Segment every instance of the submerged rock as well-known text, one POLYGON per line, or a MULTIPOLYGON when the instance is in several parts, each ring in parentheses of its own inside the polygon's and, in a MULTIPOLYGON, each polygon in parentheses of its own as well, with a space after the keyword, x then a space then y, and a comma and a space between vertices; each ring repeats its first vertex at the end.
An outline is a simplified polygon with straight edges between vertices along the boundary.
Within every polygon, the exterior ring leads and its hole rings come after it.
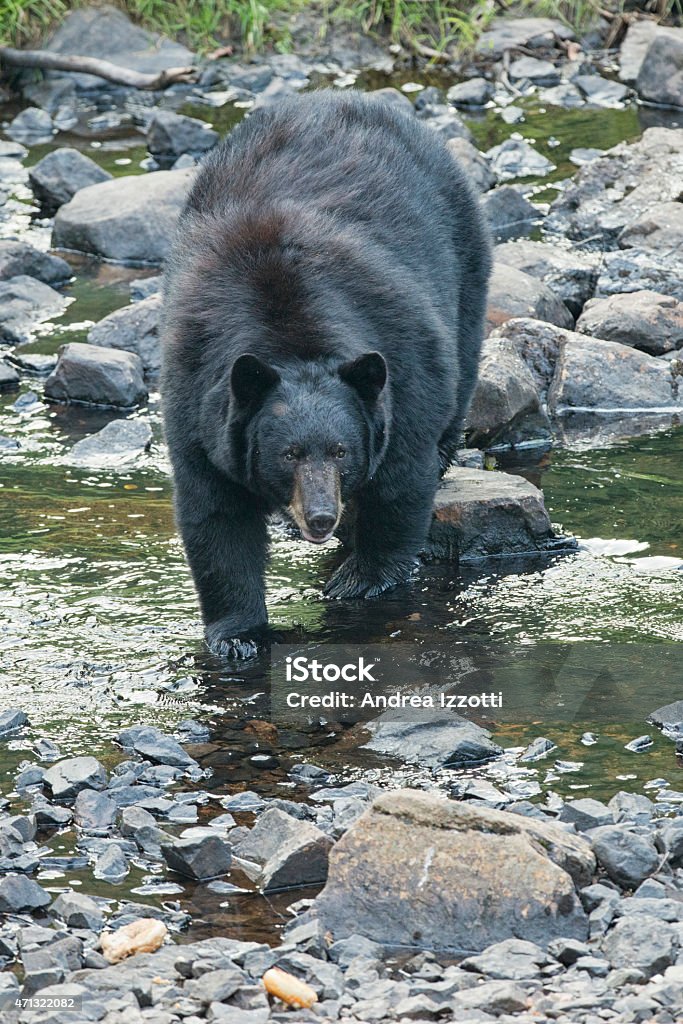
POLYGON ((327 884, 312 908, 322 927, 336 941, 358 933, 376 942, 441 950, 478 951, 507 938, 525 939, 543 945, 558 936, 585 939, 589 926, 574 886, 590 879, 595 862, 587 843, 552 824, 450 800, 434 794, 401 789, 381 795, 333 848, 327 884), (408 910, 404 896, 412 893, 408 910))
POLYGON ((157 293, 114 311, 93 326, 88 333, 88 342, 95 345, 132 352, 139 356, 146 371, 159 370, 161 363, 161 344, 159 336, 159 324, 161 309, 161 295, 157 293))
POLYGON ((69 462, 85 465, 99 466, 112 463, 119 464, 130 461, 148 449, 152 439, 152 432, 148 422, 144 420, 121 419, 110 422, 100 431, 83 439, 75 444, 67 456, 69 462))
POLYGON ((576 331, 601 339, 615 342, 635 348, 655 356, 683 347, 683 303, 673 297, 650 291, 637 291, 592 300, 587 303, 576 325, 576 331))
POLYGON ((104 181, 111 180, 112 176, 86 155, 75 149, 65 147, 52 151, 30 168, 28 173, 30 185, 37 200, 45 213, 52 214, 63 204, 69 202, 80 189, 104 181))
POLYGON ((45 396, 53 400, 115 407, 132 408, 147 398, 147 390, 144 383, 142 363, 137 355, 83 343, 69 343, 60 347, 57 366, 45 383, 45 396))
POLYGON ((410 763, 424 764, 430 767, 459 767, 487 762, 502 755, 502 749, 492 741, 488 731, 454 713, 440 713, 431 709, 419 710, 413 709, 409 711, 387 711, 376 719, 366 723, 365 727, 372 735, 372 739, 364 744, 364 748, 410 763))
POLYGON ((574 323, 573 317, 565 305, 543 282, 532 276, 503 263, 495 261, 489 285, 487 316, 488 333, 510 319, 522 317, 546 321, 559 327, 571 329, 574 323))

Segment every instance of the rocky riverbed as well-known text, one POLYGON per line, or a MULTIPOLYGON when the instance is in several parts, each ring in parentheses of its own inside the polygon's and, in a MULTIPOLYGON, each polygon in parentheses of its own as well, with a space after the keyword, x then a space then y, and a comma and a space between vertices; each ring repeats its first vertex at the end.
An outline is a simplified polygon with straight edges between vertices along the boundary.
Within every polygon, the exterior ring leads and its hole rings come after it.
MULTIPOLYGON (((635 21, 617 51, 606 51, 599 33, 574 45, 565 27, 546 18, 494 22, 471 61, 436 72, 352 35, 336 33, 321 47, 303 19, 295 28, 295 54, 203 62, 197 83, 150 95, 111 87, 89 76, 19 77, 4 107, 0 155, 0 418, 2 577, 0 788, 0 1002, 8 1021, 332 1020, 676 1021, 683 999, 683 856, 677 750, 683 736, 680 649, 681 353, 683 341, 680 209, 683 97, 671 94, 683 53, 682 32, 635 21), (324 604, 319 594, 334 554, 313 552, 276 524, 269 584, 270 613, 288 644, 404 642, 453 657, 448 677, 458 692, 500 687, 504 710, 440 716, 374 715, 367 728, 340 716, 282 717, 268 652, 244 666, 227 665, 203 652, 192 590, 172 525, 169 482, 158 413, 160 272, 180 206, 200 157, 250 109, 304 88, 373 88, 441 133, 475 179, 498 243, 480 385, 471 412, 468 445, 438 496, 427 562, 415 584, 363 607, 324 604), (294 1011, 266 994, 260 979, 274 965, 309 983, 318 1002, 294 1011), (106 935, 151 918, 143 934, 161 947, 112 964, 106 935), (73 1012, 65 1004, 17 1006, 17 999, 76 999, 73 1012)), ((152 40, 118 14, 70 14, 50 45, 59 52, 86 52, 150 71, 193 61, 183 46, 152 40)))

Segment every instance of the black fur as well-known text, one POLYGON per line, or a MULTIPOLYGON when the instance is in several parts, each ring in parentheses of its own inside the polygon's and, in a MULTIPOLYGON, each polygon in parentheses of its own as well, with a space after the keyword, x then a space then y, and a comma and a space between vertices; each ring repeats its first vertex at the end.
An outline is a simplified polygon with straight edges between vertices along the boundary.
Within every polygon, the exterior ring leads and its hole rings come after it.
POLYGON ((406 578, 427 535, 437 480, 453 459, 476 378, 490 265, 489 240, 475 196, 462 171, 430 128, 384 101, 356 93, 322 91, 255 112, 207 156, 189 196, 167 272, 162 390, 166 433, 174 469, 177 518, 201 602, 209 643, 216 650, 267 622, 263 585, 267 551, 266 515, 292 502, 295 473, 306 482, 304 515, 313 517, 316 480, 338 481, 342 501, 355 505, 354 550, 328 583, 327 594, 337 597, 373 596, 406 578))

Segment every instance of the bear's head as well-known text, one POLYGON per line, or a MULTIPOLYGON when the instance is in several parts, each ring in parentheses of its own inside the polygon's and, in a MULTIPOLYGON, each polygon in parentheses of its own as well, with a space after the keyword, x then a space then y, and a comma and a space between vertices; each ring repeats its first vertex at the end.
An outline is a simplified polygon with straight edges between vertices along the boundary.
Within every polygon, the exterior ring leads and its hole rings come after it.
POLYGON ((386 449, 388 424, 387 367, 381 353, 370 352, 338 365, 302 361, 279 370, 249 352, 238 357, 232 365, 230 415, 235 439, 241 436, 242 468, 247 486, 276 508, 288 509, 306 540, 320 545, 331 538, 338 524, 345 502, 373 476, 386 449))

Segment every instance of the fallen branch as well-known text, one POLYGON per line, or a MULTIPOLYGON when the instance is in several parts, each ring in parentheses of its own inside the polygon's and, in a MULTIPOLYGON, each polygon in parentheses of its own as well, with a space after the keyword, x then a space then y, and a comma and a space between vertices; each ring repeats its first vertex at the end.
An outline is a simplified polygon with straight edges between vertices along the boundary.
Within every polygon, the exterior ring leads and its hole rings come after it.
POLYGON ((0 45, 0 64, 12 67, 83 73, 90 74, 116 84, 142 90, 162 90, 173 84, 193 81, 197 73, 194 67, 183 67, 171 68, 154 74, 135 71, 98 58, 64 55, 42 50, 20 50, 0 45))

